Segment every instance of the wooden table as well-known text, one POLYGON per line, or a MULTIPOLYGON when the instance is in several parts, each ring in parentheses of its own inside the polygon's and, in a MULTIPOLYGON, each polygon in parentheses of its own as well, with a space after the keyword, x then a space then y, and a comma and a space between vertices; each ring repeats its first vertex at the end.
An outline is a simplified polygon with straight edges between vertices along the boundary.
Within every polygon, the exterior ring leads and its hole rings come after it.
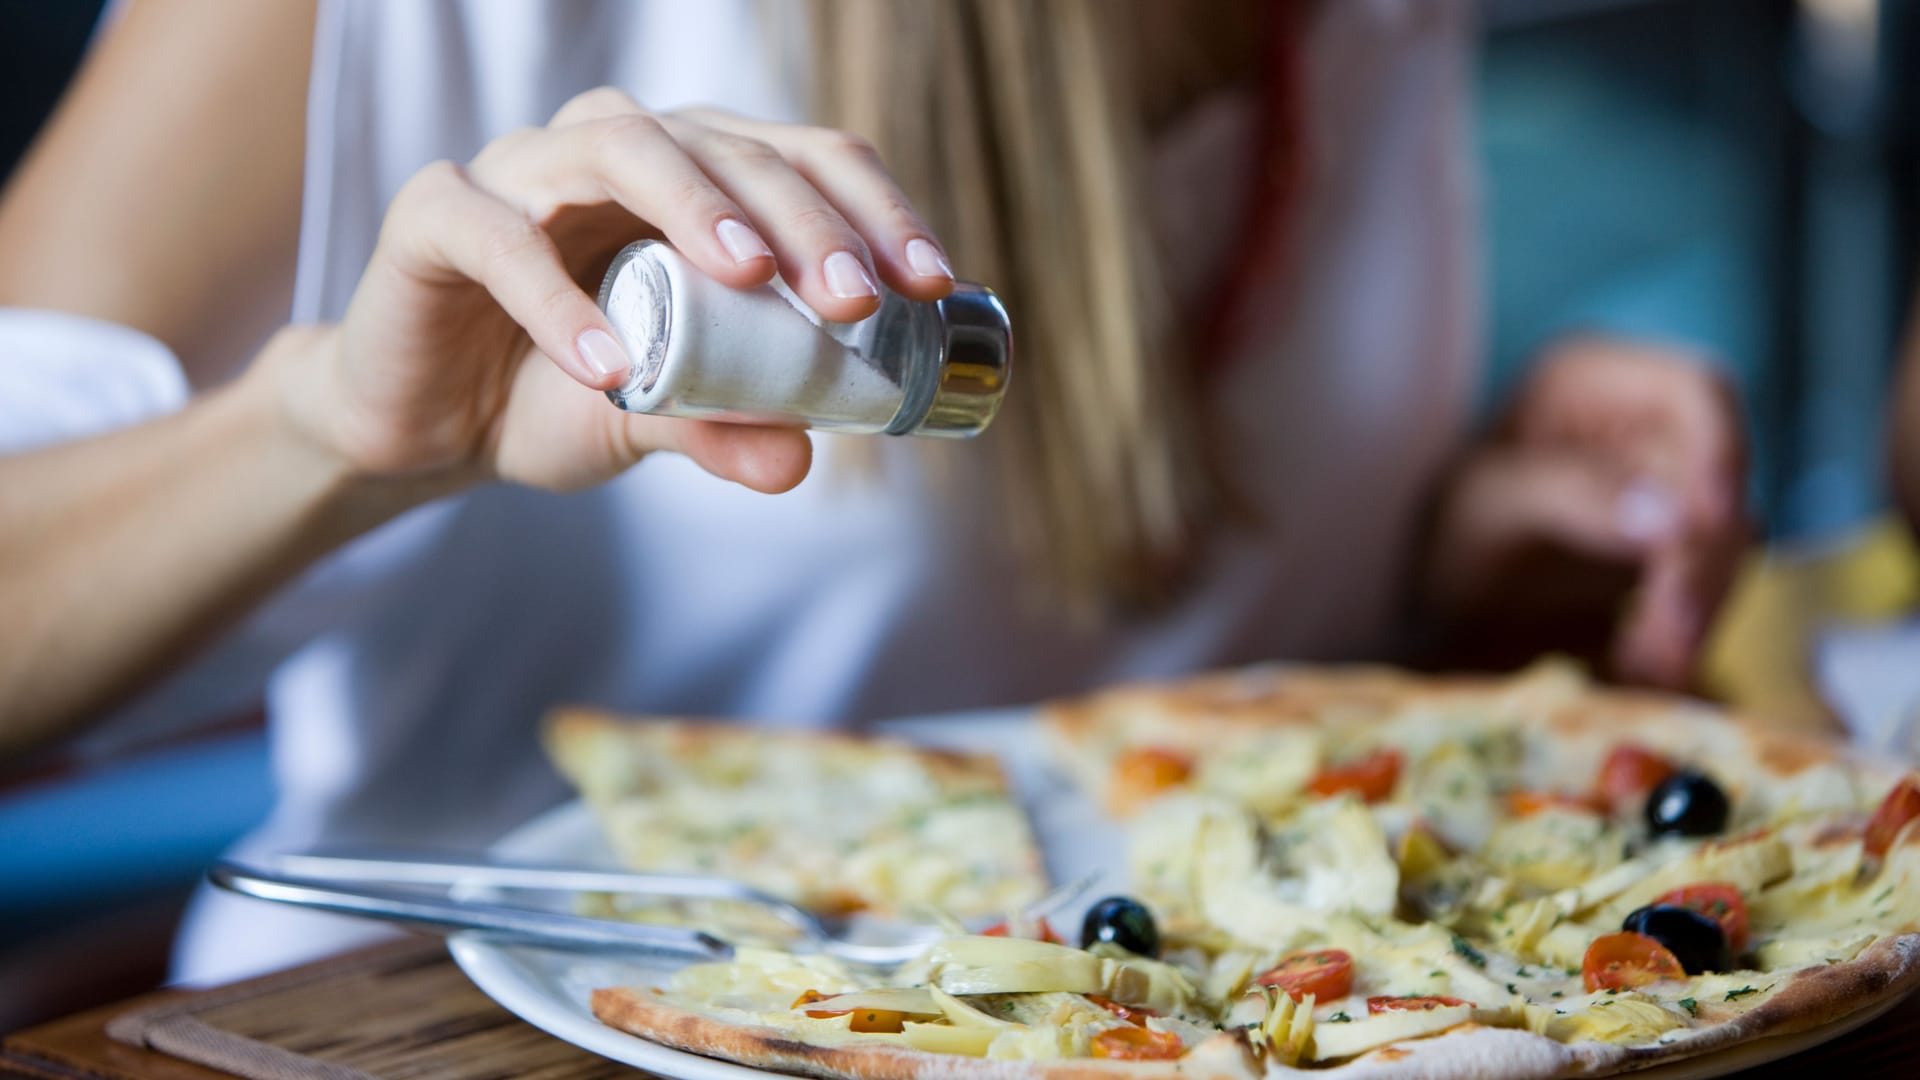
POLYGON ((468 981, 437 940, 416 938, 379 946, 230 986, 197 992, 163 991, 16 1033, 0 1043, 0 1076, 103 1080, 205 1080, 236 1075, 283 1078, 435 1077, 456 1080, 534 1076, 542 1080, 605 1080, 642 1074, 553 1038, 502 1010, 468 981), (175 1054, 193 1054, 198 1060, 234 1063, 244 1074, 194 1064, 175 1054))
MULTIPOLYGON (((108 1036, 107 1024, 131 1011, 172 1004, 191 1008, 211 994, 226 994, 224 1023, 268 1033, 267 1042, 305 1054, 316 1063, 315 1077, 346 1065, 362 1074, 386 1077, 425 1076, 455 1080, 528 1076, 564 1080, 640 1075, 540 1033, 502 1010, 472 987, 436 943, 408 942, 355 954, 360 959, 270 976, 265 994, 248 995, 247 984, 223 990, 199 992, 165 991, 16 1033, 0 1043, 0 1076, 63 1080, 216 1080, 233 1074, 191 1064, 166 1054, 126 1045, 108 1036)), ((1747 1076, 1800 1080, 1810 1075, 1845 1080, 1909 1079, 1920 1072, 1920 994, 1838 1041, 1749 1072, 1747 1076)))

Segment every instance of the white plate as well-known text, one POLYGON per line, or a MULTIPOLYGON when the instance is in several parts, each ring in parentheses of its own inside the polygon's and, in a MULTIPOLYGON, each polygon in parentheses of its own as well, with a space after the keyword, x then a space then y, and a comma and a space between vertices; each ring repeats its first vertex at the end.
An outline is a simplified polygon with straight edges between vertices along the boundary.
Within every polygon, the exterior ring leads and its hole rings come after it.
MULTIPOLYGON (((492 944, 464 934, 449 939, 454 960, 484 993, 523 1019, 557 1037, 608 1058, 677 1080, 766 1080, 767 1072, 664 1047, 603 1025, 590 1013, 590 993, 597 987, 657 985, 671 970, 592 956, 492 944)), ((931 745, 995 752, 1001 757, 1014 789, 1031 816, 1053 880, 1062 881, 1098 871, 1102 878, 1081 901, 1081 907, 1102 895, 1125 890, 1122 830, 1110 823, 1055 770, 1026 709, 948 715, 888 723, 883 728, 931 745)), ((614 865, 588 808, 576 801, 547 812, 504 836, 491 850, 503 857, 540 861, 614 865)), ((1709 1056, 1681 1060, 1630 1075, 1655 1080, 1706 1080, 1776 1060, 1834 1039, 1876 1018, 1898 1002, 1888 1002, 1810 1031, 1741 1044, 1709 1056)), ((1059 925, 1077 928, 1079 909, 1073 909, 1059 925)))
MULTIPOLYGON (((596 987, 651 984, 669 972, 585 955, 490 944, 464 933, 451 936, 448 946, 455 961, 484 993, 523 1019, 557 1037, 614 1060, 680 1080, 765 1080, 765 1072, 680 1051, 643 1040, 599 1023, 590 1012, 589 996, 596 987)), ((504 837, 492 850, 500 856, 543 861, 612 864, 589 809, 577 801, 543 814, 504 837)))
MULTIPOLYGON (((462 933, 449 939, 453 958, 480 989, 514 1014, 557 1037, 607 1057, 676 1080, 765 1080, 768 1073, 662 1046, 599 1024, 590 1011, 590 993, 597 987, 655 985, 672 971, 620 960, 493 944, 462 933)), ((1107 821, 1053 769, 1028 709, 1007 709, 889 722, 880 729, 930 745, 997 753, 1035 828, 1053 881, 1066 881, 1097 871, 1102 879, 1073 907, 1064 912, 1059 925, 1076 927, 1085 904, 1124 888, 1124 831, 1107 821)), ((612 857, 587 807, 576 801, 551 810, 509 833, 490 849, 501 857, 538 861, 613 865, 612 857)))

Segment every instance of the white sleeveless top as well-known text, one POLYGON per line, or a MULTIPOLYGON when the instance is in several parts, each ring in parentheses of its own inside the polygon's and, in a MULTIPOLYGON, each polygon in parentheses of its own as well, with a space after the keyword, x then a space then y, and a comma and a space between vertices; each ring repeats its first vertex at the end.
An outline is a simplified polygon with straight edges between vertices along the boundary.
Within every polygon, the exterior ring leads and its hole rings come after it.
MULTIPOLYGON (((1297 275, 1272 265, 1252 295, 1257 327, 1216 385, 1224 445, 1262 524, 1219 534, 1183 603, 1152 620, 1085 630, 1028 601, 992 538, 991 504, 977 490, 943 502, 925 484, 852 478, 837 466, 837 439, 818 437, 815 473, 795 493, 769 498, 715 480, 664 454, 597 490, 563 496, 495 486, 423 509, 370 536, 319 568, 257 623, 298 646, 272 676, 268 698, 280 795, 277 811, 243 851, 329 843, 479 846, 565 795, 536 746, 537 718, 556 702, 809 725, 1027 701, 1108 681, 1260 659, 1375 656, 1391 645, 1406 546, 1423 494, 1462 431, 1472 392, 1476 342, 1476 225, 1466 144, 1469 12, 1460 0, 1345 0, 1317 5, 1310 46, 1312 171, 1289 233, 1297 275)), ((371 250, 386 203, 411 172, 435 158, 468 159, 493 135, 543 121, 572 94, 604 82, 658 109, 703 102, 770 119, 799 119, 800 6, 737 1, 337 0, 322 5, 309 114, 307 188, 295 319, 338 319, 371 250)), ((1247 110, 1225 102, 1199 111, 1158 149, 1163 224, 1186 259, 1216 260, 1241 223, 1222 216, 1221 177, 1247 174, 1247 110)), ((194 981, 230 977, 334 949, 363 929, 225 897, 202 896, 188 920, 177 973, 194 981)), ((964 469, 974 459, 962 443, 948 457, 964 469)))

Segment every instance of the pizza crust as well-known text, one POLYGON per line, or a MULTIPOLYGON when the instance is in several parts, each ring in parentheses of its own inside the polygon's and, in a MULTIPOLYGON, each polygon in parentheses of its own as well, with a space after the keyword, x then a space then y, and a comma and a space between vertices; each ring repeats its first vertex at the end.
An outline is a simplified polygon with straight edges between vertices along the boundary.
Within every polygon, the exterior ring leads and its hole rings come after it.
POLYGON ((1878 1005, 1895 1002, 1920 986, 1920 934, 1903 934, 1878 941, 1853 960, 1797 972, 1756 1006, 1728 1022, 1698 1030, 1690 1037, 1663 1047, 1626 1048, 1627 1067, 1638 1068, 1668 1060, 1699 1055, 1757 1039, 1790 1035, 1818 1028, 1878 1005))
POLYGON ((1252 1080, 1260 1073, 1238 1041, 1226 1035, 1208 1041, 1176 1061, 1122 1062, 1095 1059, 1055 1062, 979 1058, 931 1052, 884 1044, 821 1045, 804 1042, 775 1027, 737 1023, 667 1004, 649 989, 626 987, 594 990, 592 1000, 593 1015, 608 1025, 670 1047, 755 1067, 833 1080, 850 1077, 859 1080, 1109 1080, 1119 1077, 1179 1077, 1194 1080, 1252 1080))
POLYGON ((1472 1026, 1380 1049, 1338 1065, 1306 1069, 1268 1064, 1263 1071, 1237 1038, 1225 1034, 1194 1048, 1180 1060, 1148 1062, 1041 1062, 972 1058, 884 1045, 815 1045, 775 1028, 737 1023, 669 1005, 653 990, 632 987, 595 990, 592 1011, 605 1024, 664 1045, 749 1066, 834 1080, 911 1080, 920 1076, 953 1080, 1106 1080, 1125 1076, 1236 1080, 1322 1077, 1334 1080, 1541 1080, 1554 1077, 1615 1075, 1763 1039, 1792 1035, 1834 1023, 1876 1005, 1889 1004, 1920 987, 1920 933, 1879 941, 1852 961, 1798 972, 1757 1006, 1728 1021, 1654 1047, 1626 1047, 1594 1042, 1566 1044, 1521 1030, 1472 1026))
MULTIPOLYGON (((811 748, 829 747, 878 760, 905 752, 940 785, 1003 792, 1006 780, 997 759, 988 755, 836 731, 778 730, 697 719, 657 717, 638 719, 583 707, 565 707, 549 711, 543 725, 543 743, 551 759, 576 787, 594 776, 598 757, 633 747, 674 760, 689 760, 746 744, 763 747, 769 744, 811 748)), ((590 799, 619 793, 585 792, 590 799)))

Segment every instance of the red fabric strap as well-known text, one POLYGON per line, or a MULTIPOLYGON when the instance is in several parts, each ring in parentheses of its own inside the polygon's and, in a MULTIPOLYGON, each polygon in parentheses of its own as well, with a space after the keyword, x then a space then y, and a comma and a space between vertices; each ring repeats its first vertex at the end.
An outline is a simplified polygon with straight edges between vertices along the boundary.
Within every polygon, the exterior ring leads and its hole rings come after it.
POLYGON ((1305 35, 1308 3, 1303 0, 1275 0, 1270 9, 1269 45, 1260 118, 1248 223, 1223 275, 1221 289, 1202 327, 1199 350, 1191 359, 1202 383, 1215 376, 1229 363, 1259 270, 1286 244, 1290 222, 1306 173, 1307 129, 1305 35))

